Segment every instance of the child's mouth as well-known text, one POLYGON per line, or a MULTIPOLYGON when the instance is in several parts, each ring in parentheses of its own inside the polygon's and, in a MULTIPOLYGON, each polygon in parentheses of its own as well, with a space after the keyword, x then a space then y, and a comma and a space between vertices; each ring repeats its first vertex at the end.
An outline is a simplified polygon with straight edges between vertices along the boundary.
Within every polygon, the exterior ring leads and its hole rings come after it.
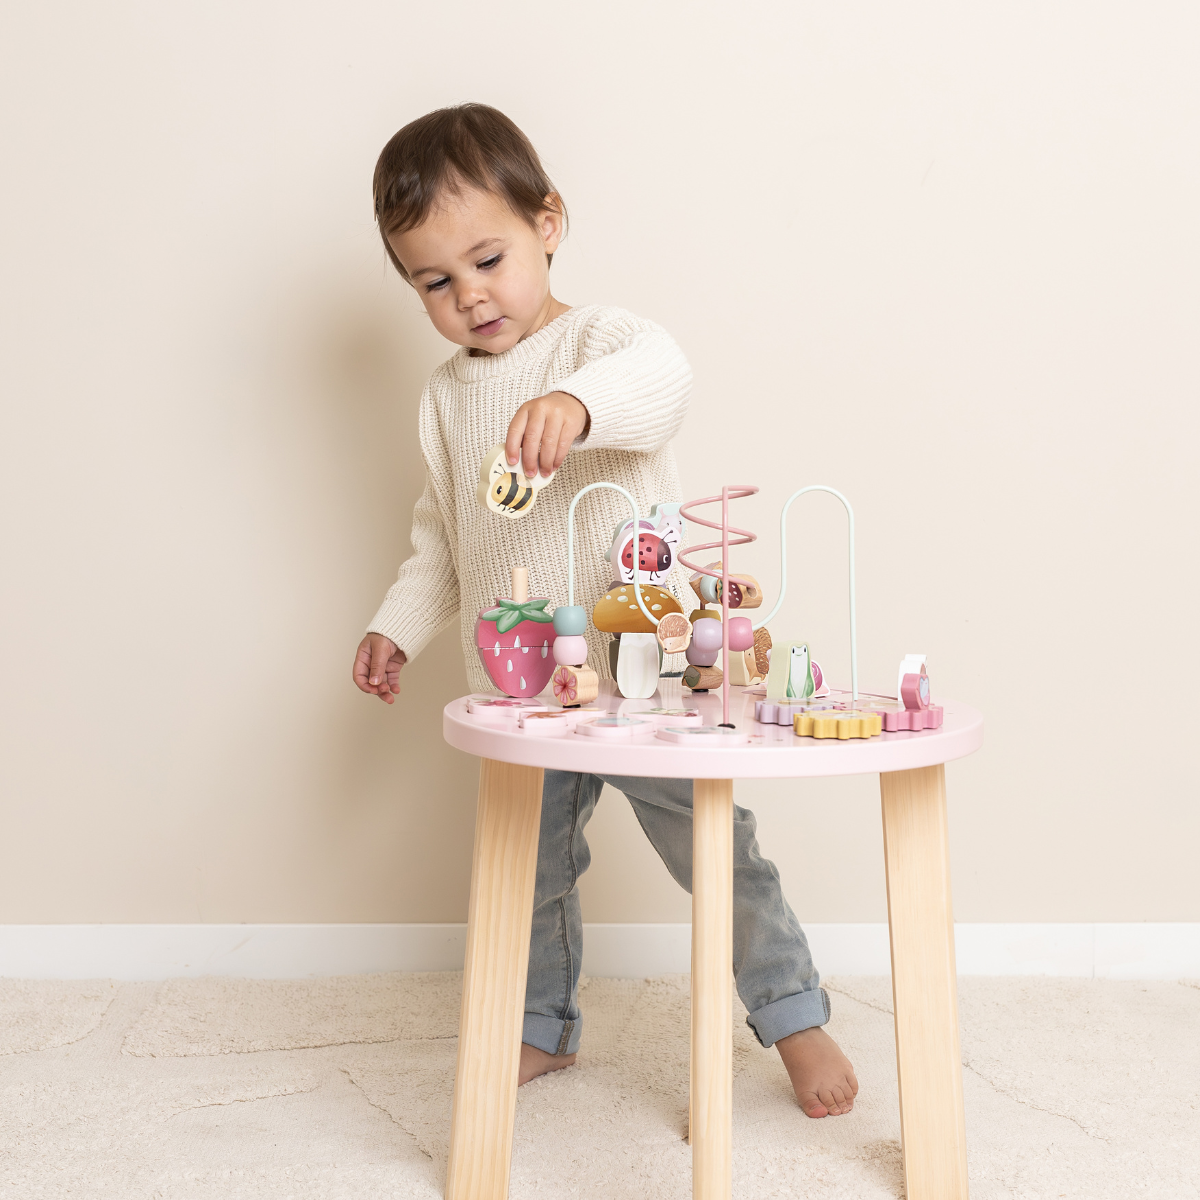
POLYGON ((473 327, 471 332, 479 336, 487 337, 496 334, 501 328, 505 322, 506 318, 502 316, 489 322, 473 327))

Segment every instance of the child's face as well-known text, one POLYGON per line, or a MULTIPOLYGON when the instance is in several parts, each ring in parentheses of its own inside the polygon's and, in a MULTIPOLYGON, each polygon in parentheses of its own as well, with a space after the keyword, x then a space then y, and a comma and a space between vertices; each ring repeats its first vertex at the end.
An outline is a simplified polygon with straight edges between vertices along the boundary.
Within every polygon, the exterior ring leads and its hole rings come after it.
POLYGON ((501 197, 473 189, 464 189, 461 195, 447 194, 421 226, 388 237, 391 247, 407 271, 437 331, 456 344, 492 353, 502 353, 545 324, 554 302, 549 290, 549 265, 545 256, 556 250, 562 235, 562 216, 556 212, 541 213, 536 229, 514 212, 501 197))

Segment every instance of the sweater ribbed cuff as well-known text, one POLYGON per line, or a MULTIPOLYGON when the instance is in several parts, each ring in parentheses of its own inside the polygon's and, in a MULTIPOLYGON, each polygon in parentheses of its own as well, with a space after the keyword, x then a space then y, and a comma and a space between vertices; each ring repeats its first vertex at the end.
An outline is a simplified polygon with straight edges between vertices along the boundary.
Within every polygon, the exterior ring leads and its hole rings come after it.
POLYGON ((367 632, 382 634, 390 639, 409 661, 413 660, 433 638, 455 618, 457 611, 439 615, 441 619, 433 619, 427 611, 422 612, 390 599, 386 599, 368 625, 367 632))

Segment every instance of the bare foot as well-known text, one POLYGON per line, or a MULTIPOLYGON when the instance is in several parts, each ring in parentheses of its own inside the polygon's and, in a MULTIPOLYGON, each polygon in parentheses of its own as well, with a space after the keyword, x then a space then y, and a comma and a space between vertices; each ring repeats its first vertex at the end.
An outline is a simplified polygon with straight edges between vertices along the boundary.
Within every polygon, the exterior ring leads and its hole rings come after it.
POLYGON ((522 1043, 521 1048, 518 1084, 522 1085, 542 1075, 571 1066, 576 1062, 576 1054, 553 1055, 529 1044, 522 1043))
POLYGON ((859 1086, 851 1064, 831 1037, 820 1027, 813 1027, 782 1038, 775 1043, 787 1070, 799 1105, 809 1118, 821 1118, 827 1115, 840 1115, 851 1111, 859 1086))

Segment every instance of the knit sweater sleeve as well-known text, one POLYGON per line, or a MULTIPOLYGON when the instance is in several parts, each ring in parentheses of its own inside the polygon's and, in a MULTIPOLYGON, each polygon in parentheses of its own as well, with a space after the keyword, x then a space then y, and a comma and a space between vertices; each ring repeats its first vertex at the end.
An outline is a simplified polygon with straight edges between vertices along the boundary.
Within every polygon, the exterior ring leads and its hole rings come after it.
POLYGON ((692 380, 691 368, 676 342, 660 326, 618 309, 602 309, 581 333, 579 367, 556 387, 578 398, 589 411, 590 429, 582 445, 586 448, 652 452, 664 447, 679 430, 687 410, 692 380))
POLYGON ((368 626, 368 632, 385 634, 411 661, 431 639, 457 616, 460 605, 459 579, 451 549, 452 533, 447 527, 445 514, 453 512, 452 499, 453 480, 449 456, 429 387, 420 407, 420 440, 426 468, 426 485, 414 508, 411 535, 413 554, 401 565, 396 581, 389 589, 379 610, 368 626))

